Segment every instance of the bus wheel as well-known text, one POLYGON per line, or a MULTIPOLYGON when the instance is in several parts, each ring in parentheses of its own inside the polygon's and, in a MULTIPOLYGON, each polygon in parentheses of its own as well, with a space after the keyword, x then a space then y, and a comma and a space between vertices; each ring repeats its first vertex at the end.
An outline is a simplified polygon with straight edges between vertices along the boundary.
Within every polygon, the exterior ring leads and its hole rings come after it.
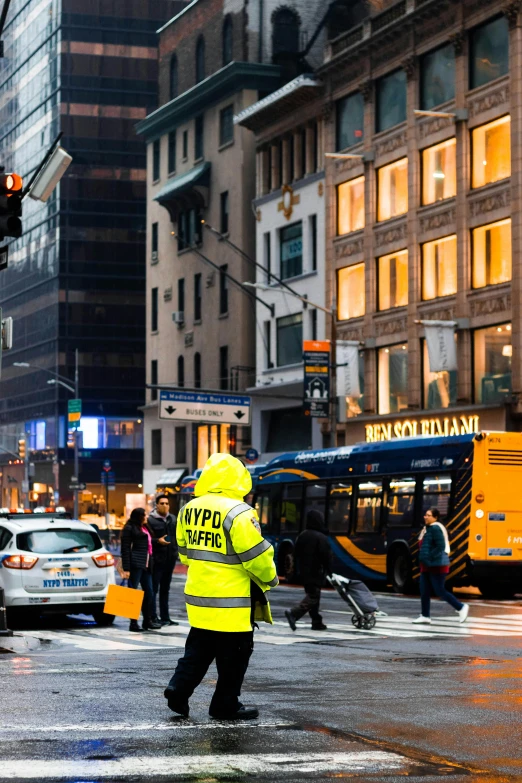
POLYGON ((411 559, 409 553, 403 548, 395 550, 391 556, 391 561, 390 570, 391 580, 394 592, 399 593, 406 593, 411 591, 412 587, 412 578, 411 559))
POLYGON ((293 580, 295 575, 294 570, 294 557, 293 550, 286 548, 280 554, 278 560, 279 567, 278 570, 280 575, 284 578, 287 583, 291 583, 293 580))
POLYGON ((509 584, 479 583, 478 586, 483 598, 491 600, 509 600, 513 598, 518 591, 516 588, 509 584))

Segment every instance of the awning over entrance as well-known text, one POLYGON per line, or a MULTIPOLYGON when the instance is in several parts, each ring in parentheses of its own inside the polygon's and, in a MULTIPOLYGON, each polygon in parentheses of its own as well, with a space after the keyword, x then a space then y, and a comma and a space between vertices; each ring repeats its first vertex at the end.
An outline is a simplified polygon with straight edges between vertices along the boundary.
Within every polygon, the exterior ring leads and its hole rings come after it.
POLYGON ((182 468, 180 469, 172 469, 164 471, 156 481, 156 488, 159 489, 168 487, 168 488, 172 489, 179 485, 180 481, 187 473, 187 469, 182 468))
POLYGON ((167 183, 153 199, 163 206, 169 205, 192 190, 198 191, 199 188, 208 188, 210 183, 210 174, 211 164, 208 160, 200 163, 193 168, 171 179, 167 183))

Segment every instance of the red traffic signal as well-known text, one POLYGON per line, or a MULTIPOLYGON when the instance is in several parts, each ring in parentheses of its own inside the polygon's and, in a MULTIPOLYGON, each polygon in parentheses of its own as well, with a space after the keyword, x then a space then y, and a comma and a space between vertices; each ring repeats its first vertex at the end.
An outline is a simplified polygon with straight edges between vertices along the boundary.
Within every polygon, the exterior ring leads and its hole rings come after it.
POLYGON ((22 235, 22 224, 20 218, 22 214, 22 198, 23 180, 21 176, 15 173, 0 174, 0 235, 1 239, 9 236, 17 238, 22 235))

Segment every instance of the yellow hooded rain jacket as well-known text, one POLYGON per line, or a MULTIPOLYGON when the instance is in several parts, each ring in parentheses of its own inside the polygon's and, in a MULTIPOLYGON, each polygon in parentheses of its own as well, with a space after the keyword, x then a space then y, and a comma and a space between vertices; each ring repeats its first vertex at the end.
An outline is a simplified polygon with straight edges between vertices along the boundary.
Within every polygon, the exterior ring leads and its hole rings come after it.
POLYGON ((185 595, 189 621, 192 627, 218 631, 233 632, 251 631, 252 619, 272 622, 269 605, 263 594, 278 583, 273 548, 260 534, 257 513, 242 500, 252 488, 251 475, 241 462, 231 455, 216 453, 209 458, 195 487, 195 499, 189 502, 178 515, 177 528, 177 540, 181 562, 189 566, 185 595), (257 593, 258 599, 252 598, 257 593))

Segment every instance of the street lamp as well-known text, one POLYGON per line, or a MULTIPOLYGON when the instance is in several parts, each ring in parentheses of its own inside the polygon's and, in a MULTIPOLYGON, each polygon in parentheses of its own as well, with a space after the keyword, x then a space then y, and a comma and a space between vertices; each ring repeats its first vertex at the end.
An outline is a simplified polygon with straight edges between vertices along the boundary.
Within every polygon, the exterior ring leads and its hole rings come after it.
MULTIPOLYGON (((52 380, 46 381, 50 384, 57 384, 62 386, 74 395, 75 399, 79 399, 79 379, 78 356, 78 349, 75 349, 75 368, 74 387, 70 384, 69 379, 52 370, 25 362, 14 362, 13 366, 40 370, 53 376, 52 380)), ((77 482, 79 479, 79 446, 78 429, 74 430, 74 474, 77 482)), ((78 492, 74 491, 74 518, 78 519, 79 508, 78 501, 78 492)))
POLYGON ((332 386, 332 392, 330 404, 330 413, 329 417, 330 425, 330 447, 336 447, 336 428, 337 424, 336 411, 336 371, 337 367, 336 358, 336 342, 337 338, 336 319, 336 305, 334 300, 331 310, 325 307, 311 301, 306 297, 280 286, 271 286, 261 283, 244 282, 243 285, 266 291, 272 291, 276 290, 281 293, 290 295, 300 300, 307 305, 319 310, 323 312, 329 316, 331 320, 330 337, 331 348, 332 386))

